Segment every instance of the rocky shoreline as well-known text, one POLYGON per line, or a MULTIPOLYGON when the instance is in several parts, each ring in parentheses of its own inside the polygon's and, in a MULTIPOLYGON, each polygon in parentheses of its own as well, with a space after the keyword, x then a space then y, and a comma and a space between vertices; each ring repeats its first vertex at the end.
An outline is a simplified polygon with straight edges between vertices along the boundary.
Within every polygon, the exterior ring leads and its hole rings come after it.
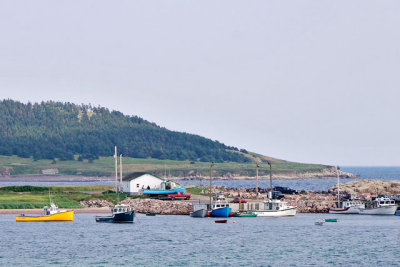
MULTIPOLYGON (((330 208, 336 207, 337 197, 335 193, 337 187, 333 187, 328 191, 303 191, 296 194, 285 194, 284 200, 288 202, 297 205, 297 212, 302 213, 327 213, 330 208)), ((192 210, 192 201, 167 201, 151 199, 133 198, 135 199, 128 198, 120 203, 129 204, 133 206, 138 213, 152 213, 174 215, 188 215, 192 210)), ((367 201, 371 200, 371 197, 377 194, 387 193, 393 195, 400 194, 400 182, 396 181, 364 180, 348 182, 340 185, 341 192, 351 194, 357 193, 358 197, 362 200, 367 201)), ((255 189, 237 189, 213 186, 212 193, 223 193, 229 201, 236 197, 241 196, 251 202, 256 202, 256 196, 255 189)), ((99 200, 97 201, 81 202, 80 204, 86 207, 112 207, 113 204, 106 201, 99 200)), ((266 190, 261 188, 260 193, 261 195, 259 201, 266 197, 266 190)))

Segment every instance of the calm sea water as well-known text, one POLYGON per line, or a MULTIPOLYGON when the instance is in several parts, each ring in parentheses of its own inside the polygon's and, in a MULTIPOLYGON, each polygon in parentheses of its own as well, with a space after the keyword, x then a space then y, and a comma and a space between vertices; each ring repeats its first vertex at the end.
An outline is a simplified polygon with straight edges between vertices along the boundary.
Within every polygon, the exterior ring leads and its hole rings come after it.
MULTIPOLYGON (((356 179, 369 179, 392 180, 396 180, 400 181, 400 167, 341 167, 341 170, 359 175, 361 176, 356 179)), ((291 180, 273 180, 273 186, 283 186, 298 190, 327 190, 337 183, 337 179, 312 179, 308 180, 300 179, 293 179, 291 180)), ((10 186, 15 185, 33 185, 37 186, 58 185, 114 185, 114 181, 91 181, 79 182, 75 181, 73 182, 63 181, 59 182, 49 181, 0 181, 0 185, 10 186)), ((255 180, 213 180, 213 185, 240 188, 255 188, 256 184, 255 180)), ((196 185, 208 185, 208 180, 182 180, 178 182, 185 185, 189 184, 196 185)), ((269 180, 259 180, 259 186, 262 188, 269 188, 269 180)), ((342 179, 341 182, 346 183, 344 182, 355 180, 353 179, 342 179)))
POLYGON ((400 266, 399 248, 400 242, 400 216, 383 216, 335 215, 339 219, 339 223, 327 223, 323 226, 314 226, 315 221, 333 216, 326 214, 300 214, 290 218, 231 218, 227 224, 215 224, 213 218, 192 218, 188 216, 160 216, 150 217, 138 214, 134 224, 104 224, 96 223, 93 214, 77 214, 74 222, 44 223, 15 223, 15 215, 0 215, 0 266, 26 265, 33 266, 62 265, 67 266, 114 266, 118 265, 135 266, 307 266, 400 266))

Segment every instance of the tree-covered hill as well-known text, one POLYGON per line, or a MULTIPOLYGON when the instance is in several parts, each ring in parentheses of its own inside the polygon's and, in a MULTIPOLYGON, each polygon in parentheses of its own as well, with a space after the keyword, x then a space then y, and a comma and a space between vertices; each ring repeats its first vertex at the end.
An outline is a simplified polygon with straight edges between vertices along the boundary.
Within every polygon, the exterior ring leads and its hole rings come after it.
POLYGON ((2 100, 0 104, 0 155, 10 156, 15 155, 22 157, 32 157, 36 160, 47 159, 74 160, 74 155, 79 155, 79 160, 84 159, 94 160, 101 156, 108 156, 113 154, 114 145, 118 146, 119 150, 125 157, 146 158, 211 162, 249 162, 251 157, 244 149, 240 151, 235 147, 226 146, 222 143, 196 135, 168 130, 136 116, 128 116, 116 111, 111 111, 103 107, 93 107, 89 105, 78 105, 70 103, 52 102, 30 103, 26 104, 11 100, 2 100))

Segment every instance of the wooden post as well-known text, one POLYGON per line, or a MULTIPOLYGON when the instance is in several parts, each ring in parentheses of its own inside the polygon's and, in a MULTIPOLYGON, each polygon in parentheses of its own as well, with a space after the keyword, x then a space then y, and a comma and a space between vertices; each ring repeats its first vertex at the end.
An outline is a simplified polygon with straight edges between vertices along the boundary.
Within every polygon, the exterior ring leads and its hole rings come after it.
POLYGON ((212 198, 212 193, 211 195, 212 189, 212 167, 214 166, 214 162, 212 162, 210 166, 210 181, 209 190, 210 198, 209 196, 210 202, 210 208, 211 210, 212 198))
POLYGON ((258 191, 258 186, 259 188, 258 181, 258 170, 259 166, 257 163, 256 168, 256 199, 258 199, 259 192, 258 191))

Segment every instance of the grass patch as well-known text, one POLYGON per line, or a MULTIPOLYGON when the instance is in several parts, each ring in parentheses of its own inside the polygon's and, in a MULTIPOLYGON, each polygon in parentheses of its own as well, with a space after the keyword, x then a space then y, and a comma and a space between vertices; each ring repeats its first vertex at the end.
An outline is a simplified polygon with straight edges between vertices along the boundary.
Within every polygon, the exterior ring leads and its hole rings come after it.
MULTIPOLYGON (((52 201, 61 208, 82 208, 83 206, 79 204, 80 201, 84 201, 98 199, 106 200, 115 204, 117 203, 118 195, 114 192, 109 190, 113 188, 112 186, 106 186, 100 185, 98 186, 56 186, 50 187, 28 186, 12 186, 0 188, 0 209, 18 209, 41 208, 49 205, 49 191, 50 189, 52 201), (104 191, 100 194, 94 194, 89 192, 96 192, 98 191, 104 191)), ((123 201, 129 194, 122 193, 119 196, 119 201, 123 201)))

